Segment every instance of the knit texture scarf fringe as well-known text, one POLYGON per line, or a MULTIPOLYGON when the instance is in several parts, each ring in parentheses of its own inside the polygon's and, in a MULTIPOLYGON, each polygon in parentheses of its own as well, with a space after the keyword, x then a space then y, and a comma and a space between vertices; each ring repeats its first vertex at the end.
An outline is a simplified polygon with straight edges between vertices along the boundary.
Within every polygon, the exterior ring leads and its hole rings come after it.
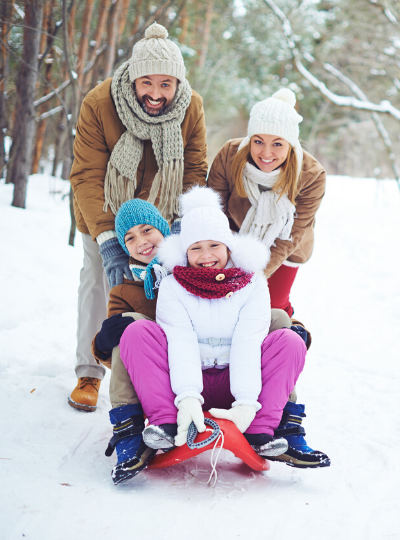
POLYGON ((202 298, 211 299, 217 299, 225 297, 229 294, 229 296, 246 286, 250 281, 254 274, 247 272, 240 268, 225 268, 221 269, 203 268, 195 268, 180 266, 175 266, 173 270, 173 274, 178 283, 189 292, 202 298), (225 277, 220 280, 215 279, 222 275, 225 277))
POLYGON ((114 75, 111 86, 111 91, 117 113, 126 130, 117 142, 111 154, 107 167, 104 185, 105 203, 103 209, 106 213, 108 206, 115 215, 119 208, 126 200, 133 199, 137 185, 137 170, 143 154, 143 141, 150 139, 158 167, 158 171, 152 183, 148 201, 154 204, 160 192, 159 211, 169 221, 178 209, 178 196, 182 193, 184 166, 184 150, 181 127, 191 100, 191 89, 189 83, 185 80, 178 85, 176 94, 172 102, 166 109, 162 115, 153 117, 147 114, 138 102, 134 88, 129 78, 129 61, 123 64, 114 75))

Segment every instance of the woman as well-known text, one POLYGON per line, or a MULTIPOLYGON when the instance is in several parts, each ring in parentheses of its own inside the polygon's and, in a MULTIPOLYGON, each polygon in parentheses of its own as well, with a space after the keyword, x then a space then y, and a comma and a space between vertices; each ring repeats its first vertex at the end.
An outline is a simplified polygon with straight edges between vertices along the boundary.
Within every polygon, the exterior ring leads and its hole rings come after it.
MULTIPOLYGON (((232 230, 244 234, 251 233, 271 249, 271 258, 264 271, 268 281, 272 308, 284 309, 291 318, 294 311, 290 301, 290 292, 299 267, 309 259, 313 251, 315 216, 325 192, 326 175, 324 169, 318 161, 302 149, 299 140, 299 123, 303 120, 294 108, 296 101, 294 93, 288 89, 281 89, 271 97, 256 104, 251 110, 247 138, 229 140, 217 154, 208 176, 208 186, 219 192, 232 230)), ((315 467, 328 466, 330 462, 326 455, 311 449, 304 439, 305 431, 301 425, 305 406, 288 401, 275 436, 284 436, 289 441, 289 448, 285 455, 274 458, 296 467, 315 467)))
POLYGON ((299 267, 310 259, 313 250, 315 217, 325 191, 326 175, 322 165, 308 153, 303 151, 299 142, 299 124, 303 119, 294 109, 296 99, 294 93, 288 89, 281 89, 270 98, 256 104, 251 110, 247 138, 229 140, 215 158, 208 177, 208 186, 219 192, 223 200, 225 213, 229 219, 232 230, 241 233, 251 233, 271 248, 271 259, 265 269, 270 291, 272 308, 284 309, 291 318, 294 311, 289 299, 290 291, 299 267))

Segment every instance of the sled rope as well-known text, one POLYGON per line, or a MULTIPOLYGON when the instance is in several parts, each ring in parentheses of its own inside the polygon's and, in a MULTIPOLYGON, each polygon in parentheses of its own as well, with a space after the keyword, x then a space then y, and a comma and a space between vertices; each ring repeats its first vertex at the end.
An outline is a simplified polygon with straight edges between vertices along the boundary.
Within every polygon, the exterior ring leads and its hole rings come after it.
MULTIPOLYGON (((206 446, 215 440, 210 459, 211 469, 210 475, 207 481, 205 482, 198 480, 200 483, 207 484, 214 488, 218 478, 218 474, 216 468, 219 457, 224 445, 224 434, 217 423, 213 420, 206 418, 204 420, 212 429, 207 428, 206 431, 212 434, 206 439, 198 443, 194 443, 194 440, 197 435, 197 430, 193 422, 191 424, 189 428, 187 444, 192 449, 206 446), (220 446, 217 445, 221 442, 220 446)), ((198 470, 202 472, 208 472, 203 470, 198 470)))

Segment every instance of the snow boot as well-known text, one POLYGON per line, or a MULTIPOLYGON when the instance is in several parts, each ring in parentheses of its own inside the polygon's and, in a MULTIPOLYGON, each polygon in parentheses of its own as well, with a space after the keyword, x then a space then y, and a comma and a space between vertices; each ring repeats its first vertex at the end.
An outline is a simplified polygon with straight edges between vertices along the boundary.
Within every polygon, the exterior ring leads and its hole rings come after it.
POLYGON ((97 406, 98 396, 101 380, 93 377, 83 377, 78 379, 77 385, 68 398, 68 404, 76 409, 88 412, 92 412, 96 410, 97 406))
POLYGON ((276 438, 268 434, 263 433, 259 434, 250 434, 244 433, 243 435, 255 451, 258 454, 262 457, 268 458, 271 456, 278 456, 285 453, 288 448, 288 444, 285 438, 276 438))
POLYGON ((302 419, 306 416, 304 412, 305 405, 289 402, 285 406, 280 424, 275 431, 275 437, 284 437, 287 441, 289 446, 286 452, 279 456, 269 458, 274 461, 282 461, 290 466, 298 468, 318 468, 330 466, 331 462, 327 455, 308 446, 305 439, 305 431, 302 425, 302 419))
POLYGON ((174 439, 177 433, 177 424, 162 424, 158 426, 154 425, 148 425, 144 430, 143 435, 143 439, 146 445, 154 449, 161 449, 165 451, 171 449, 175 447, 174 439))
POLYGON ((131 404, 112 409, 109 413, 111 423, 113 424, 113 435, 105 452, 106 456, 111 456, 115 448, 116 449, 118 458, 117 465, 113 468, 111 473, 114 484, 118 484, 126 481, 135 476, 147 466, 150 459, 155 455, 156 451, 148 447, 143 441, 142 433, 144 428, 144 420, 142 408, 140 404, 131 404))

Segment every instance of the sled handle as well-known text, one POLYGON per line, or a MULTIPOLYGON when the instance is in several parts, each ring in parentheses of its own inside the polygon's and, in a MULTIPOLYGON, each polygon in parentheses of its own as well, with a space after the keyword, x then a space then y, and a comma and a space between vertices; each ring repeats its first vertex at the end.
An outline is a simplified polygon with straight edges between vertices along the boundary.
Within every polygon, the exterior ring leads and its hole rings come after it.
POLYGON ((190 427, 189 425, 187 440, 187 444, 190 449, 202 448, 206 446, 217 439, 221 431, 219 425, 213 420, 209 418, 205 417, 203 422, 213 428, 212 434, 206 439, 200 442, 196 443, 194 441, 196 437, 198 432, 194 422, 191 422, 190 427))

